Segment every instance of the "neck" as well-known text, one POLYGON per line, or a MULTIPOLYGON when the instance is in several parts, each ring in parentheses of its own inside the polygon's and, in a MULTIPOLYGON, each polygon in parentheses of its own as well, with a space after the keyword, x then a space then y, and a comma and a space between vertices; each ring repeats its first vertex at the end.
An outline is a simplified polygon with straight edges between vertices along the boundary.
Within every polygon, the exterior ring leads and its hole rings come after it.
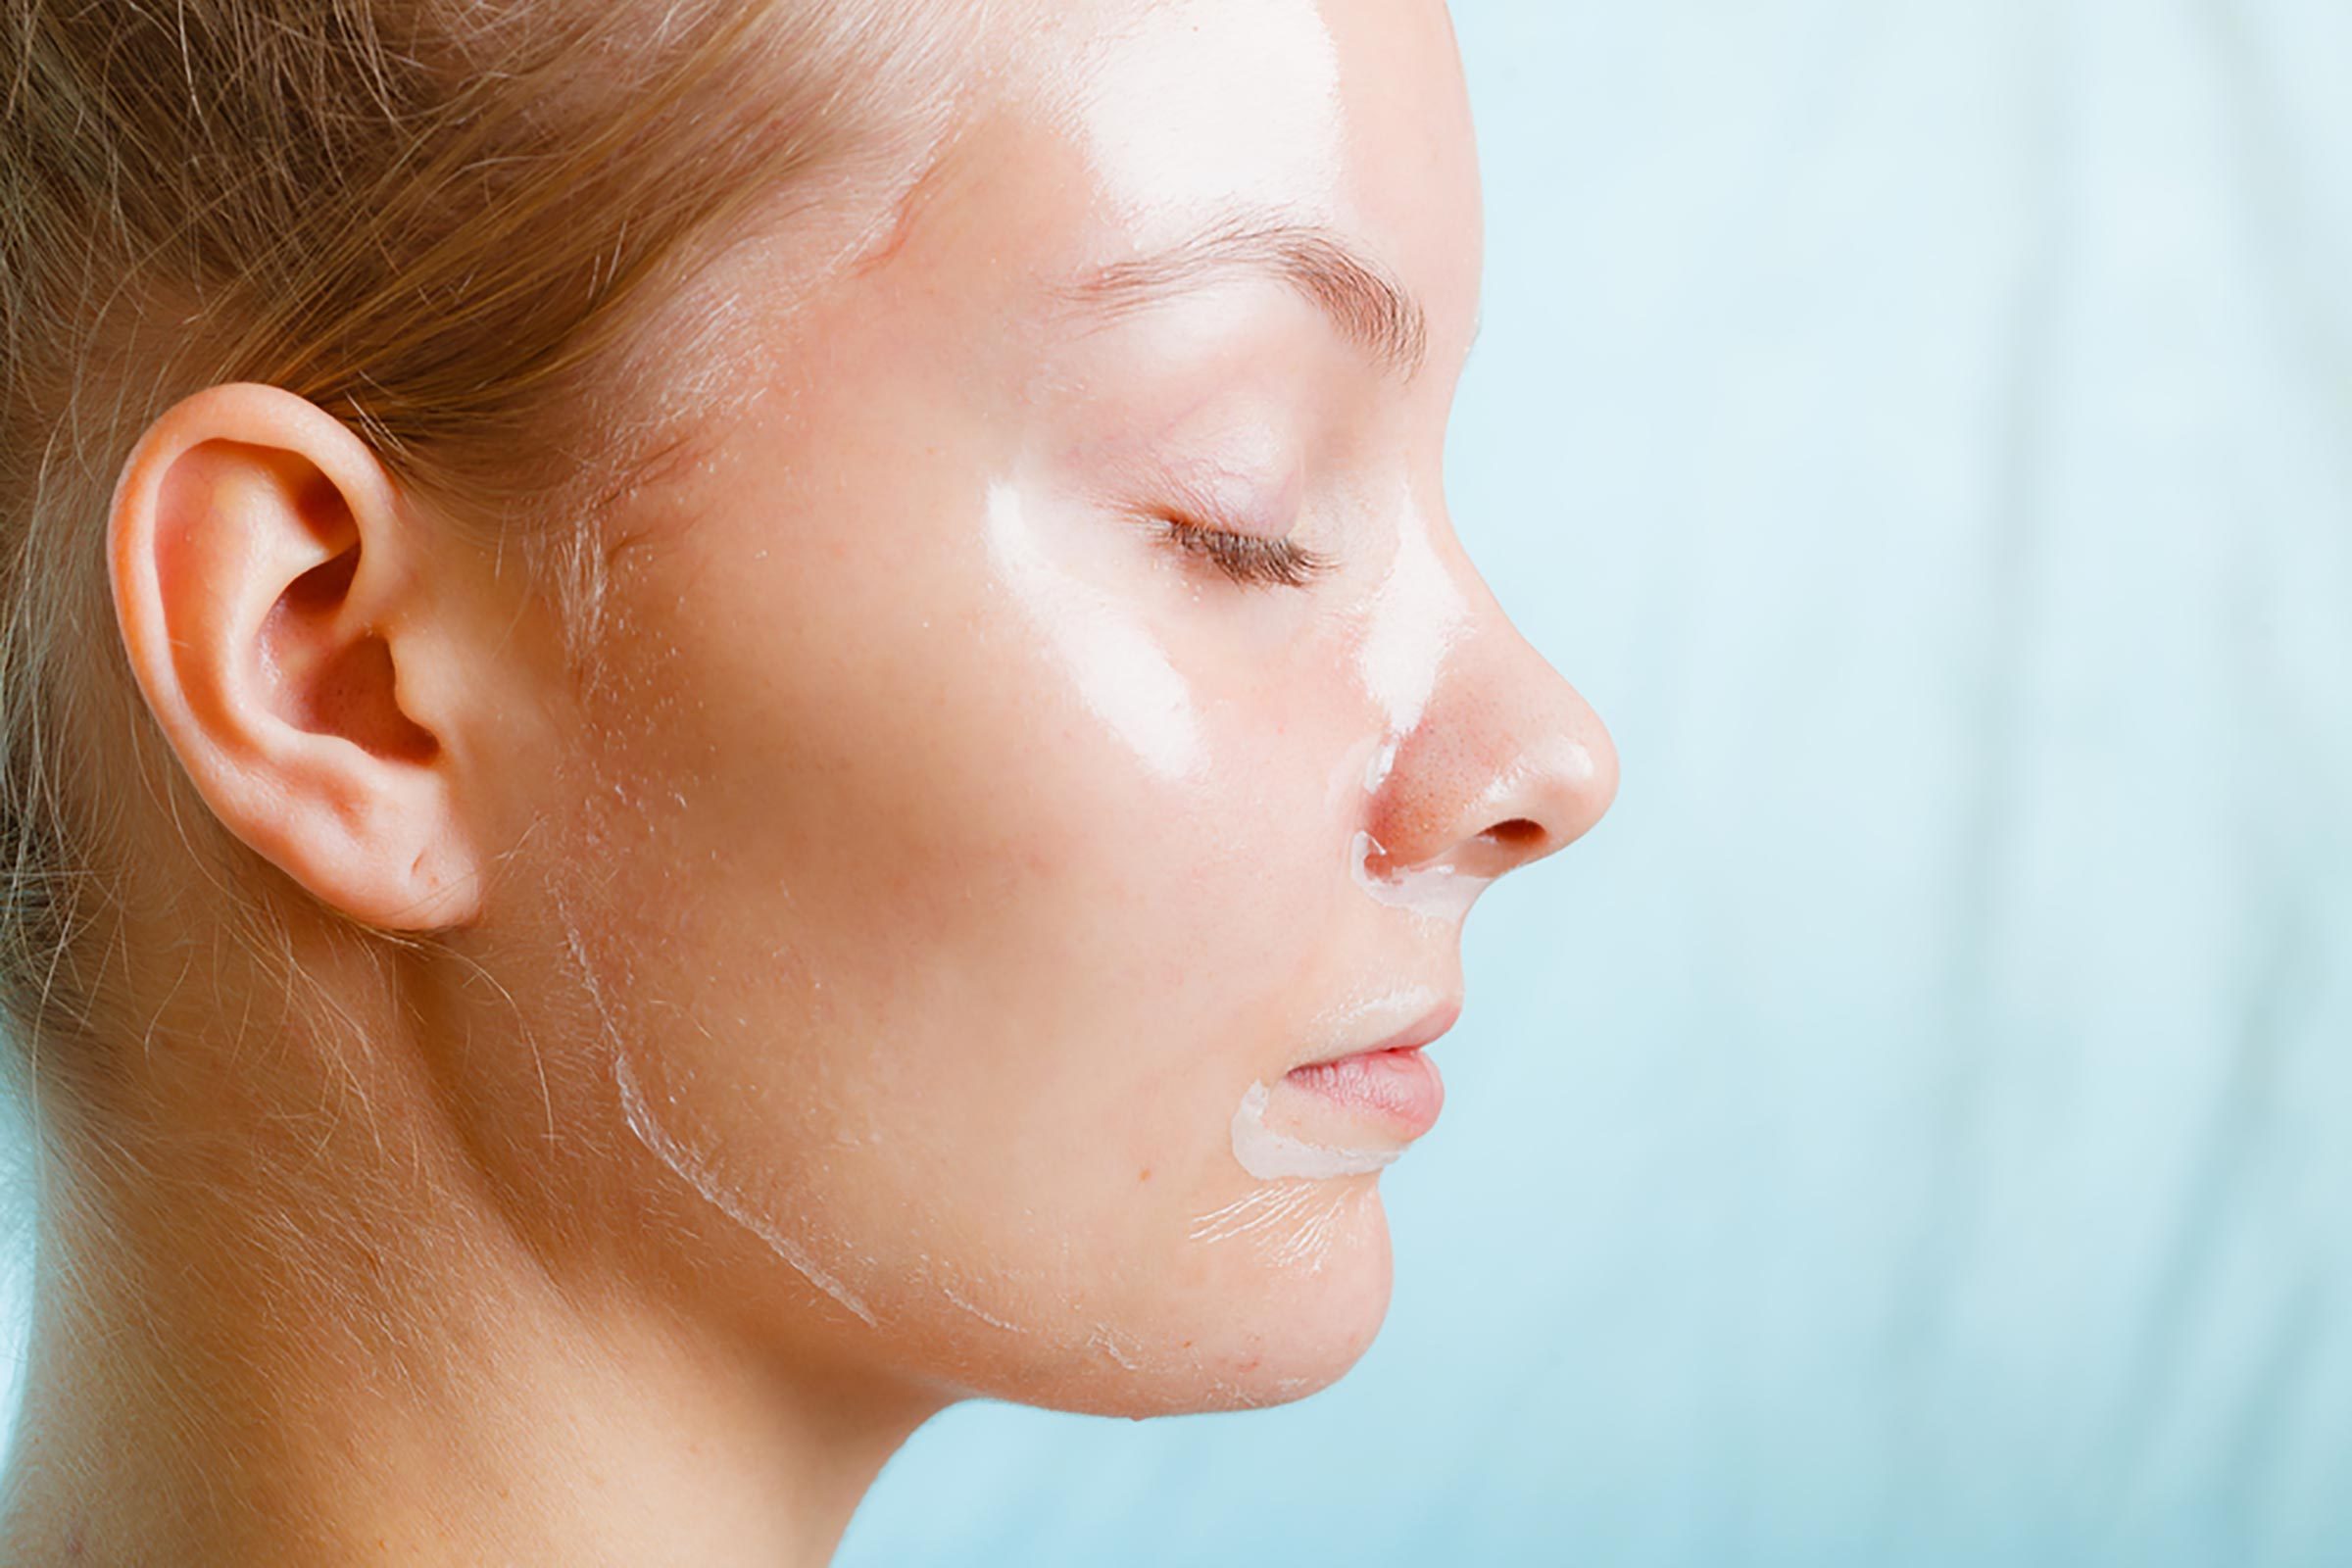
POLYGON ((46 1193, 41 1285, 26 1396, 0 1519, 0 1558, 12 1563, 296 1564, 544 1562, 824 1564, 886 1459, 947 1399, 833 1364, 775 1364, 686 1322, 681 1313, 554 1270, 458 1166, 362 1093, 314 1161, 336 1185, 257 1176, 267 1137, 152 1137, 107 1167, 121 1176, 98 1193, 46 1193), (402 1190, 348 1180, 354 1141, 376 1150, 375 1173, 399 1172, 402 1190))

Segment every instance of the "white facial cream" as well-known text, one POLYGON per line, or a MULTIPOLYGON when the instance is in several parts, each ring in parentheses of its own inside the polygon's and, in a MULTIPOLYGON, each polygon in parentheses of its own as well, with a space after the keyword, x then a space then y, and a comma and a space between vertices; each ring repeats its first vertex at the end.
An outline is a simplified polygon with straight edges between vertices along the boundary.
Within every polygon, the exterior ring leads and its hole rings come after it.
POLYGON ((1272 1092, 1264 1082, 1252 1082, 1230 1125, 1235 1157, 1252 1176, 1264 1180, 1286 1177, 1323 1179, 1377 1170, 1398 1158, 1403 1148, 1361 1150, 1318 1145, 1276 1132, 1265 1125, 1264 1113, 1272 1092))
POLYGON ((1464 872, 1450 865, 1437 864, 1399 870, 1376 871, 1371 864, 1375 856, 1385 857, 1385 848, 1370 834, 1359 830, 1352 837, 1349 855, 1349 872, 1358 886, 1375 902, 1408 910, 1424 919, 1446 926, 1462 922, 1481 892, 1494 879, 1464 872))
POLYGON ((613 1073, 627 1125, 642 1144, 716 1209, 754 1235, 811 1283, 870 1326, 878 1322, 873 1311, 840 1280, 819 1265, 805 1247, 757 1210, 717 1176, 710 1160, 661 1126, 624 1054, 614 1054, 613 1073))
POLYGON ((1028 524, 1018 491, 1010 482, 992 483, 987 495, 987 539, 992 562, 1033 624, 1050 642, 1085 705, 1157 774, 1175 780, 1202 770, 1206 755, 1187 683, 1145 630, 1106 593, 1059 568, 1041 549, 1028 524))
MULTIPOLYGON (((1462 634, 1469 606, 1430 540, 1427 522, 1408 494, 1400 505, 1399 538, 1390 568, 1374 597, 1359 656, 1364 689, 1385 713, 1393 743, 1409 734, 1421 721, 1446 657, 1462 634)), ((1379 772, 1383 778, 1396 758, 1391 751, 1379 772)))
POLYGON ((1339 50, 1313 0, 1168 0, 1147 8, 1099 60, 1082 113, 1098 178, 1109 201, 1169 228, 1191 225, 1203 214, 1238 202, 1325 216, 1341 184, 1345 153, 1339 50), (1250 46, 1232 48, 1237 17, 1250 46))
POLYGON ((1392 984, 1367 996, 1328 1008, 1315 1020, 1310 1033, 1317 1044, 1339 1054, 1365 1049, 1403 1030, 1438 1007, 1446 1000, 1439 990, 1423 983, 1398 988, 1392 984))

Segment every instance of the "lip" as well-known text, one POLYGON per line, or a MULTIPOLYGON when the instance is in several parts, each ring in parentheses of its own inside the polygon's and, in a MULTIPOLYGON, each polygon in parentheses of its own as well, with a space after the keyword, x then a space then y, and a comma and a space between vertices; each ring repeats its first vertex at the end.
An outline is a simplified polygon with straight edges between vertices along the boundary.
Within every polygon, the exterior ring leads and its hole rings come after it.
POLYGON ((1441 1037, 1457 1019, 1461 1010, 1460 998, 1446 998, 1406 1026, 1379 1040, 1295 1066, 1286 1074, 1283 1087, 1308 1097, 1356 1126, 1381 1128, 1386 1135, 1410 1142, 1434 1127, 1445 1099, 1444 1083, 1436 1062, 1425 1055, 1421 1048, 1441 1037))
POLYGON ((1295 1069, 1284 1079, 1285 1088, 1311 1098, 1355 1125, 1382 1128, 1388 1135, 1406 1141, 1417 1139, 1435 1125, 1445 1101, 1444 1084, 1435 1062, 1418 1046, 1362 1053, 1295 1069))
POLYGON ((1411 1051, 1435 1042, 1452 1027, 1461 1014, 1463 1004, 1461 997, 1449 996, 1408 1024, 1384 1038, 1363 1044, 1355 1044, 1296 1065, 1292 1071, 1334 1064, 1353 1058, 1386 1053, 1411 1051))

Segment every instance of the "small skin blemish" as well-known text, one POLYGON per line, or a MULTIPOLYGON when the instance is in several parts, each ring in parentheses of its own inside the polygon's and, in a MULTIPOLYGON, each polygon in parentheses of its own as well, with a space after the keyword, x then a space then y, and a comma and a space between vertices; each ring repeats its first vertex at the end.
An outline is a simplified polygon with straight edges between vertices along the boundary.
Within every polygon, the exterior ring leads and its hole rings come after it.
POLYGON ((1150 1167, 1145 1167, 1139 1173, 1139 1182, 1148 1182, 1151 1178, 1152 1173, 1150 1167))

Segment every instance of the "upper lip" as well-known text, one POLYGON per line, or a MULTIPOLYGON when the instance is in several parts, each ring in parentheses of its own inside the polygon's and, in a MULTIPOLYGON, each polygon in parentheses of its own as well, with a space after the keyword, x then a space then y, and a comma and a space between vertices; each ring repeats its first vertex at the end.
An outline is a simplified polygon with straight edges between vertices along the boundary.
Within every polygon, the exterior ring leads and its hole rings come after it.
POLYGON ((1462 998, 1457 995, 1446 995, 1408 1024, 1384 1038, 1366 1042, 1343 1044, 1323 1054, 1297 1065, 1302 1067, 1323 1064, 1358 1054, 1413 1049, 1435 1041, 1452 1027, 1462 1011, 1462 998))

